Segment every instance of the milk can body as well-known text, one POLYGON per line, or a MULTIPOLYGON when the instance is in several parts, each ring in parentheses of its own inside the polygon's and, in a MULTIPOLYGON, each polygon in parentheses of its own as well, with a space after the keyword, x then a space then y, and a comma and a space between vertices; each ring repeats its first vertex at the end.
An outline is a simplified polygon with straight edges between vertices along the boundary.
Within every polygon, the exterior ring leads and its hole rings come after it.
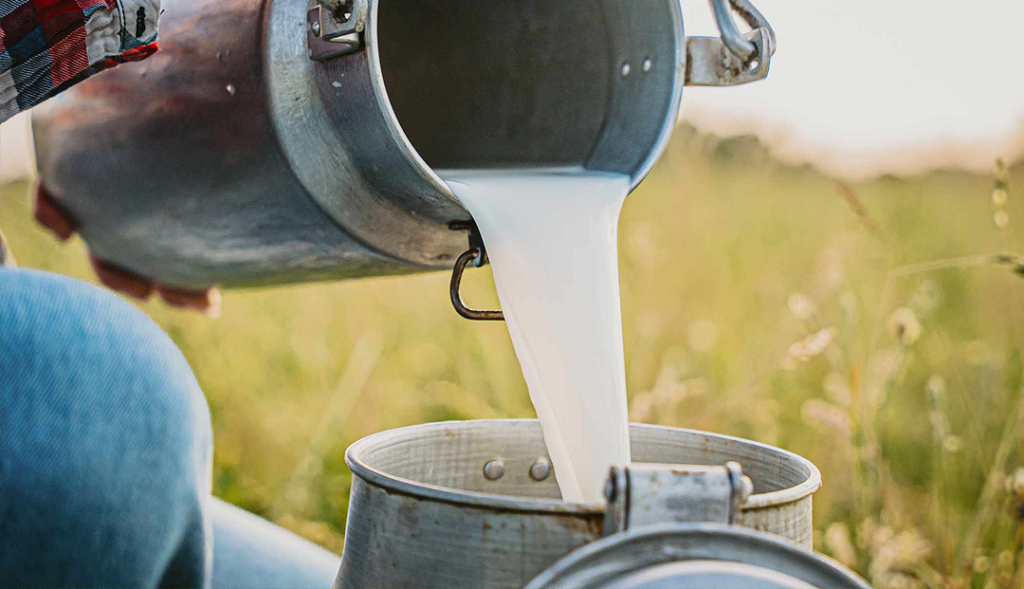
POLYGON ((76 223, 95 254, 125 269, 170 285, 189 287, 256 285, 408 272, 426 268, 449 268, 466 246, 466 234, 450 227, 470 217, 434 169, 571 166, 628 174, 639 183, 664 148, 679 111, 686 53, 679 0, 591 0, 567 3, 501 0, 361 0, 367 16, 358 51, 321 62, 310 60, 306 0, 170 0, 161 24, 160 51, 144 62, 122 65, 84 82, 36 109, 34 120, 41 183, 76 223))
MULTIPOLYGON (((538 421, 530 420, 492 420, 427 424, 373 435, 353 445, 345 457, 353 476, 344 555, 335 587, 339 589, 365 587, 521 587, 569 552, 603 537, 605 504, 574 504, 560 501, 555 473, 541 478, 532 466, 547 455, 538 421), (483 468, 492 460, 501 460, 503 475, 492 481, 483 468)), ((746 440, 690 430, 633 424, 631 432, 634 462, 713 465, 735 460, 753 480, 754 492, 742 505, 736 524, 781 536, 809 550, 812 540, 812 494, 820 487, 820 474, 811 462, 786 451, 746 440)))

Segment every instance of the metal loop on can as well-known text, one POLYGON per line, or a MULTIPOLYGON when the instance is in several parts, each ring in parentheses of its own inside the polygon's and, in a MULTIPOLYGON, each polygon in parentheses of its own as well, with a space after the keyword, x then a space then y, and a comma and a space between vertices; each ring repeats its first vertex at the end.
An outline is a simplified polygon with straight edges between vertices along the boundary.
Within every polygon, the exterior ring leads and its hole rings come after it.
POLYGON ((774 56, 776 48, 776 37, 773 29, 767 20, 753 5, 749 0, 709 0, 710 6, 721 35, 722 42, 735 56, 745 62, 759 58, 757 46, 749 40, 741 33, 732 16, 733 11, 740 15, 747 24, 754 30, 761 28, 767 30, 769 37, 769 46, 768 57, 774 56))
POLYGON ((484 311, 472 309, 466 306, 461 299, 460 289, 463 274, 467 266, 472 263, 477 267, 481 267, 486 264, 488 260, 483 241, 475 224, 471 223, 456 222, 449 225, 452 230, 469 230, 469 243, 470 249, 460 255, 455 264, 450 285, 450 298, 457 313, 464 318, 476 321, 504 321, 503 311, 484 311))

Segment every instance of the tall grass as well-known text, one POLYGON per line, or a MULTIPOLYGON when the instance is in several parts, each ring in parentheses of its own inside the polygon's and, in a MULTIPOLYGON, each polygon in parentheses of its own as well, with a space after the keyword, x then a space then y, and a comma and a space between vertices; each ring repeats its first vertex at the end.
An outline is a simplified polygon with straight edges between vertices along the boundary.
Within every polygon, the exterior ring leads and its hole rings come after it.
MULTIPOLYGON (((735 434, 791 449, 820 465, 825 485, 815 498, 816 546, 858 570, 877 587, 1024 587, 1024 455, 1022 451, 1024 335, 1024 167, 997 170, 987 177, 945 171, 911 179, 885 178, 847 186, 809 169, 776 164, 752 139, 720 140, 682 128, 652 176, 628 199, 621 225, 622 283, 628 378, 633 420, 735 434)), ((154 302, 141 305, 183 348, 209 398, 215 432, 215 493, 338 551, 342 548, 349 482, 342 455, 347 444, 374 431, 433 420, 532 416, 532 410, 504 325, 465 322, 455 315, 447 300, 447 275, 432 275, 227 293, 219 320, 173 311, 154 302)), ((27 185, 2 190, 2 223, 20 263, 92 280, 81 242, 62 247, 30 223, 27 185)), ((480 306, 496 304, 488 270, 476 270, 465 281, 466 296, 480 306)))

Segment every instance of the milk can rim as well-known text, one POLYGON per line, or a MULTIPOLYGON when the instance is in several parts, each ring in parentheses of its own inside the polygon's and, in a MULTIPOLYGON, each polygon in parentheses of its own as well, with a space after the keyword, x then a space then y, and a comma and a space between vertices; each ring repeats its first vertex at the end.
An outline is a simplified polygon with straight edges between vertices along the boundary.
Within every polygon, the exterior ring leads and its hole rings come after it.
MULTIPOLYGON (((426 162, 408 137, 392 106, 382 68, 378 43, 379 0, 372 0, 365 35, 367 61, 371 77, 372 92, 383 113, 386 126, 396 139, 401 153, 421 177, 452 202, 464 206, 447 181, 440 177, 435 169, 426 162)), ((641 165, 630 173, 630 193, 634 190, 647 178, 666 150, 673 134, 680 122, 687 64, 686 36, 682 0, 667 0, 671 5, 673 24, 678 31, 674 60, 675 78, 668 108, 665 114, 658 137, 641 165)))
MULTIPOLYGON (((400 432, 408 434, 413 430, 429 430, 450 427, 467 428, 473 425, 496 422, 512 424, 538 423, 537 419, 499 419, 432 422, 377 432, 354 442, 346 451, 345 461, 352 474, 371 484, 410 496, 467 506, 513 510, 523 512, 557 513, 578 515, 603 514, 606 508, 606 502, 569 502, 552 499, 515 497, 506 495, 469 491, 418 482, 381 471, 368 465, 362 460, 360 453, 385 438, 400 432)), ((758 447, 793 460, 807 469, 808 475, 804 481, 792 487, 753 495, 741 506, 744 511, 783 506, 809 497, 821 487, 821 473, 812 462, 793 452, 744 438, 689 429, 638 423, 630 423, 630 430, 664 431, 683 432, 758 447)))

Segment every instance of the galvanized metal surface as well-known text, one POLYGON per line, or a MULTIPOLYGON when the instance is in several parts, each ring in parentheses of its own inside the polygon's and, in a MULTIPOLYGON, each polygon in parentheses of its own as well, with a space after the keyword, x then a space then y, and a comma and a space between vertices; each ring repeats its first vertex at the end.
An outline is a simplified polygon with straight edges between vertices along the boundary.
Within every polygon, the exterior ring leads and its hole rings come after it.
POLYGON ((449 290, 450 299, 456 312, 463 318, 476 321, 504 321, 503 311, 498 310, 477 310, 466 305, 462 300, 460 288, 465 270, 471 263, 476 267, 481 267, 488 262, 488 258, 483 240, 475 223, 461 224, 456 223, 449 227, 456 229, 464 229, 468 230, 469 249, 458 257, 454 265, 449 290))
POLYGON ((449 268, 465 247, 465 235, 448 230, 448 223, 470 218, 433 168, 517 166, 577 166, 632 175, 636 184, 646 175, 666 145, 677 118, 685 70, 686 51, 679 0, 594 0, 566 3, 543 0, 367 0, 362 49, 321 63, 309 60, 307 0, 179 0, 169 5, 161 26, 161 51, 145 62, 122 65, 82 83, 38 108, 34 116, 41 180, 79 223, 82 235, 101 258, 165 284, 193 288, 263 284, 410 272, 420 268, 449 268))
POLYGON ((406 271, 408 265, 368 248, 343 230, 305 194, 282 152, 266 105, 268 89, 263 64, 263 4, 248 0, 172 1, 161 20, 160 51, 143 62, 121 65, 90 79, 32 110, 41 182, 80 223, 81 234, 96 254, 140 275, 158 278, 165 284, 187 287, 283 282, 406 271))
POLYGON ((776 37, 773 29, 768 21, 749 0, 709 0, 710 7, 720 33, 722 42, 728 50, 743 62, 748 62, 752 59, 767 59, 774 55, 776 48, 776 37), (732 11, 736 11, 753 30, 763 29, 768 35, 768 43, 765 48, 759 47, 752 42, 750 38, 741 34, 732 17, 732 11))
MULTIPOLYGON (((686 86, 726 86, 743 84, 767 78, 770 66, 770 58, 745 61, 735 56, 722 42, 719 38, 703 37, 689 37, 687 41, 688 58, 687 63, 686 86)), ((760 53, 766 54, 770 39, 768 31, 764 29, 758 29, 743 36, 750 39, 760 53)))
POLYGON ((368 0, 349 0, 351 6, 338 8, 334 10, 313 0, 309 1, 307 9, 307 42, 309 58, 315 61, 331 59, 361 50, 363 41, 362 33, 365 29, 368 13, 368 0), (347 14, 338 14, 347 8, 347 14))
POLYGON ((742 505, 752 492, 752 483, 748 477, 743 476, 741 466, 734 462, 719 466, 639 463, 626 466, 613 466, 605 490, 607 505, 604 524, 604 535, 609 535, 640 527, 669 523, 715 522, 726 524, 733 523, 742 505))
POLYGON ((619 589, 755 588, 763 589, 774 588, 869 589, 863 580, 830 559, 803 549, 779 537, 721 524, 677 524, 644 528, 609 537, 577 550, 527 584, 527 589, 599 589, 613 587, 619 589))
MULTIPOLYGON (((560 501, 555 475, 538 482, 530 474, 532 467, 545 450, 539 424, 532 420, 500 420, 429 424, 375 434, 354 444, 346 455, 353 477, 345 551, 335 587, 521 587, 561 557, 603 536, 606 503, 576 504, 560 501), (504 474, 493 481, 484 476, 484 465, 498 458, 503 462, 504 474)), ((631 431, 633 457, 636 462, 719 465, 734 459, 753 480, 754 494, 743 504, 736 523, 783 535, 805 548, 811 548, 811 495, 820 485, 820 474, 811 463, 789 452, 745 440, 687 430, 633 424, 631 431)))

